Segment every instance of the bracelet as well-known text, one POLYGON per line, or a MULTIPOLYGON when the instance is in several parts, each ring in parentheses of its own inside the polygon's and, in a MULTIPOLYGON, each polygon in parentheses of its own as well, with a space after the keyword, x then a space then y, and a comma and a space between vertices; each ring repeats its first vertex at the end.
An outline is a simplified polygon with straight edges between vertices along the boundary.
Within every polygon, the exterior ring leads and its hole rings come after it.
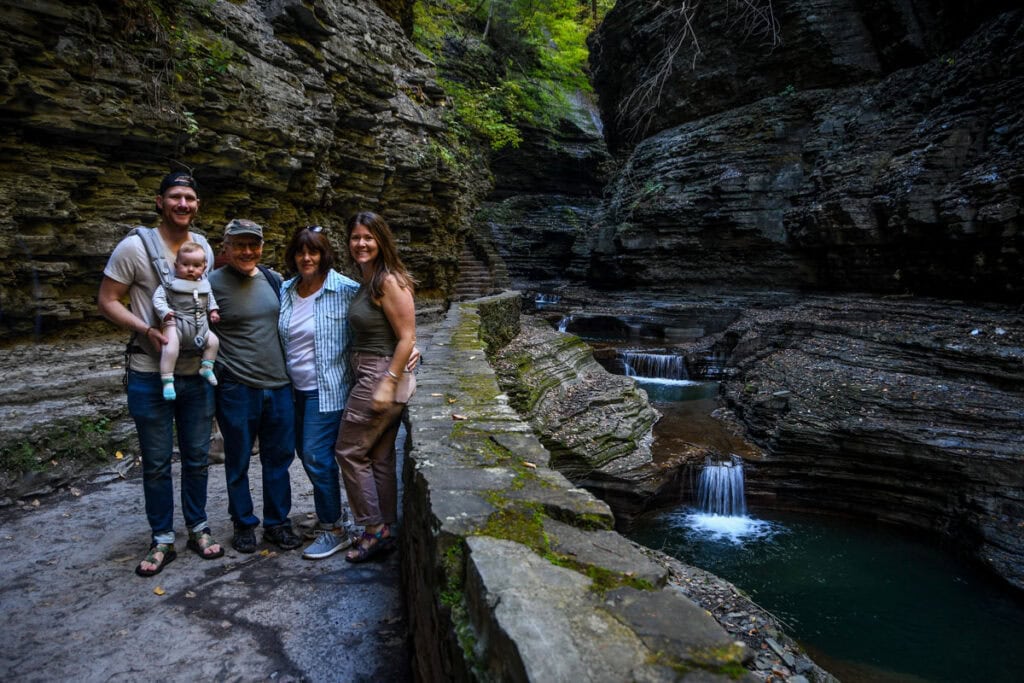
POLYGON ((399 380, 399 376, 397 375, 388 368, 386 371, 386 375, 397 381, 399 380))

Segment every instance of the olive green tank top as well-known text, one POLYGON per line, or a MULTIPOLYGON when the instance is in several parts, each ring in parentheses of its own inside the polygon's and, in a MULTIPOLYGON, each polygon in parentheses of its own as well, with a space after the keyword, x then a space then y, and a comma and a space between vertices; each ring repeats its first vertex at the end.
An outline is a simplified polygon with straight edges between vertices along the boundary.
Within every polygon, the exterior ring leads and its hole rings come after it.
POLYGON ((382 356, 393 356, 398 339, 381 306, 377 306, 371 301, 369 285, 362 285, 349 306, 348 315, 348 320, 354 334, 354 341, 350 350, 370 353, 382 356))

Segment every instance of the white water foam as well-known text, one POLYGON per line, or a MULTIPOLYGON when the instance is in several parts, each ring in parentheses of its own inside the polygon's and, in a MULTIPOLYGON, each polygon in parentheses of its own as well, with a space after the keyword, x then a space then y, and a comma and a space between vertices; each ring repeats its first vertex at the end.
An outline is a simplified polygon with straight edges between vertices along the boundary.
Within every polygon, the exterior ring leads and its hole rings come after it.
POLYGON ((747 541, 767 539, 776 532, 775 524, 746 516, 730 516, 698 512, 692 512, 683 516, 680 522, 700 539, 714 541, 727 541, 734 544, 742 544, 747 541))

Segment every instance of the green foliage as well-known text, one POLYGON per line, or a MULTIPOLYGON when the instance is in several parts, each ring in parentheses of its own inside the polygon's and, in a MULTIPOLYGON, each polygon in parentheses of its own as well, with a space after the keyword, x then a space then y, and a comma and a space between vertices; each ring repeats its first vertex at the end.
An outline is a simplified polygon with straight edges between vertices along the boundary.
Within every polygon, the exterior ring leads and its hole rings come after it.
POLYGON ((113 4, 111 19, 128 41, 145 47, 145 71, 155 74, 148 90, 153 104, 159 111, 171 110, 183 134, 193 137, 200 129, 195 113, 187 110, 186 99, 194 95, 200 95, 203 87, 226 74, 232 63, 242 52, 220 32, 213 12, 214 0, 123 0, 113 4))
POLYGON ((82 418, 76 422, 69 422, 60 427, 54 427, 44 436, 38 439, 21 441, 0 449, 0 470, 8 473, 22 474, 32 471, 42 471, 52 464, 64 463, 68 461, 76 461, 87 463, 103 461, 122 444, 113 443, 110 433, 111 421, 109 417, 100 416, 93 419, 82 418))
POLYGON ((452 97, 457 118, 453 123, 457 130, 459 125, 464 126, 470 131, 487 141, 492 149, 497 150, 509 145, 517 148, 522 139, 518 129, 506 120, 511 103, 506 93, 499 87, 487 87, 471 89, 454 82, 442 80, 442 85, 452 97))
POLYGON ((480 139, 493 150, 519 146, 523 128, 552 126, 569 108, 569 96, 590 89, 587 73, 588 52, 586 38, 613 3, 609 0, 582 3, 578 0, 484 0, 475 2, 434 0, 419 0, 414 7, 414 43, 437 61, 442 75, 441 82, 451 97, 454 105, 449 124, 463 142, 480 139))
POLYGON ((0 450, 0 470, 19 474, 42 469, 41 461, 32 445, 25 440, 12 446, 0 450))

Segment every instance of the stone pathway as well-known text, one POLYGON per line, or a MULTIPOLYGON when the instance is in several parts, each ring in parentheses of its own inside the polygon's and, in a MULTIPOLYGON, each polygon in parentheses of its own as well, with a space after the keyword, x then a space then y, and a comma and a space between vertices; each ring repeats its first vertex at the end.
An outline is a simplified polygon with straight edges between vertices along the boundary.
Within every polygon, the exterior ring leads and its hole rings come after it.
MULTIPOLYGON (((301 549, 283 553, 264 545, 255 555, 242 555, 228 547, 224 558, 206 562, 185 548, 184 525, 177 510, 178 558, 156 577, 141 579, 132 571, 148 547, 149 530, 144 516, 141 479, 135 466, 127 479, 93 483, 49 499, 30 511, 4 511, 0 536, 0 606, 4 619, 0 680, 39 681, 219 680, 410 681, 405 619, 400 593, 398 552, 379 562, 351 566, 340 553, 323 561, 302 560, 301 549)), ((223 466, 210 466, 208 510, 215 538, 227 543, 230 535, 223 466)), ((309 523, 313 508, 312 489, 298 461, 292 467, 293 523, 309 523)), ((252 475, 254 491, 260 486, 259 463, 254 457, 252 475)))

